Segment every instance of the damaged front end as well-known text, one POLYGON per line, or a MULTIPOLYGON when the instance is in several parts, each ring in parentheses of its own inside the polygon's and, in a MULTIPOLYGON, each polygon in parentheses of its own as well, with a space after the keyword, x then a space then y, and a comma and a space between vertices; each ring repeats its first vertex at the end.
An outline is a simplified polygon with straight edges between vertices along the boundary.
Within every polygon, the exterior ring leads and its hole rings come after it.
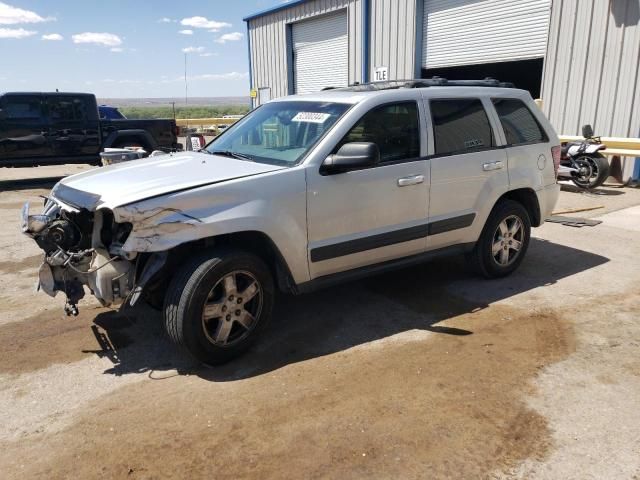
POLYGON ((84 295, 84 286, 88 287, 93 295, 105 306, 122 303, 132 292, 135 273, 135 253, 125 253, 122 248, 132 230, 132 223, 116 223, 112 212, 107 209, 96 209, 90 198, 83 198, 83 205, 70 205, 52 196, 46 199, 43 214, 31 215, 29 211, 29 203, 25 204, 22 211, 22 232, 34 239, 44 253, 44 260, 39 272, 38 288, 53 297, 59 292, 63 292, 67 298, 65 312, 69 315, 78 315, 77 303, 84 295))

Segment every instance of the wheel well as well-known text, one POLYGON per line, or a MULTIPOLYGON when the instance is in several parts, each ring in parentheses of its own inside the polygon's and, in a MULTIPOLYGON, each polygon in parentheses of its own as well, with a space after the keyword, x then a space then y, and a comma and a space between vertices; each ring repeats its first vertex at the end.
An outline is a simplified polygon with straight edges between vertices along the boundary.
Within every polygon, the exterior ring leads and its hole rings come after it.
POLYGON ((503 199, 508 199, 516 201, 523 205, 529 214, 531 220, 532 226, 537 227, 542 224, 539 202, 535 191, 529 188, 522 188, 507 192, 501 196, 498 202, 503 199))
POLYGON ((214 238, 214 245, 227 245, 242 249, 255 254, 261 258, 269 267, 274 278, 277 282, 278 286, 282 291, 291 292, 295 292, 295 284, 287 264, 279 250, 271 238, 262 232, 254 231, 247 231, 223 235, 214 238))
POLYGON ((266 234, 256 231, 245 231, 221 235, 195 241, 180 245, 171 250, 165 267, 153 281, 155 288, 162 288, 168 284, 169 279, 173 273, 183 262, 188 257, 196 250, 221 246, 227 246, 241 249, 254 254, 261 258, 268 266, 281 291, 295 293, 296 287, 289 269, 281 253, 274 243, 266 234))

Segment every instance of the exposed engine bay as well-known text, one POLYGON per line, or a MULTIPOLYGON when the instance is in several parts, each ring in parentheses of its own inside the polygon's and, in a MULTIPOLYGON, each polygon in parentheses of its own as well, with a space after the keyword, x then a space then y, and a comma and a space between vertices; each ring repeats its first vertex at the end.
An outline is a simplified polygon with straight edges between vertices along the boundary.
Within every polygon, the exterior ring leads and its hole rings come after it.
MULTIPOLYGON (((256 219, 263 220, 272 217, 265 211, 281 204, 254 200, 247 192, 252 190, 263 174, 284 170, 283 166, 251 162, 203 153, 192 152, 131 161, 78 173, 60 180, 45 199, 43 213, 31 212, 28 204, 23 207, 21 218, 22 231, 37 243, 44 253, 39 275, 39 289, 53 297, 60 291, 67 297, 66 312, 72 316, 78 313, 77 304, 89 290, 103 306, 125 304, 133 306, 141 298, 160 309, 174 267, 191 249, 210 246, 222 235, 256 229, 256 219)), ((302 211, 304 205, 282 199, 282 203, 294 205, 302 211)), ((273 182, 272 190, 281 192, 280 182, 273 182)), ((269 230, 273 224, 258 225, 269 230)), ((306 195, 297 190, 294 195, 306 195)))
POLYGON ((135 270, 133 260, 136 254, 124 254, 122 247, 132 229, 131 223, 116 223, 110 210, 102 209, 92 212, 85 209, 77 209, 64 205, 51 197, 46 199, 43 213, 38 215, 29 215, 29 204, 25 204, 22 213, 22 231, 33 238, 44 253, 44 261, 40 268, 38 288, 53 297, 59 292, 63 292, 67 298, 65 309, 66 315, 78 315, 77 302, 84 297, 84 285, 88 287, 93 295, 105 306, 122 303, 132 292, 135 270))

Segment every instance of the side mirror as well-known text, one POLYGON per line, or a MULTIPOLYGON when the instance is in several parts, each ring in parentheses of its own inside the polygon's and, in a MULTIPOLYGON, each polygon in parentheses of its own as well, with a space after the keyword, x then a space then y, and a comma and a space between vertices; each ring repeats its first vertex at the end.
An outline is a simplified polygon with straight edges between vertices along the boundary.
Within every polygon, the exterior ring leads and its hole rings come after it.
POLYGON ((377 165, 380 161, 380 152, 378 147, 375 143, 367 142, 351 142, 343 145, 336 154, 331 155, 322 163, 321 173, 327 175, 346 172, 352 170, 365 168, 377 165))
POLYGON ((586 139, 592 138, 593 136, 593 129, 591 125, 587 124, 582 126, 582 136, 586 139))

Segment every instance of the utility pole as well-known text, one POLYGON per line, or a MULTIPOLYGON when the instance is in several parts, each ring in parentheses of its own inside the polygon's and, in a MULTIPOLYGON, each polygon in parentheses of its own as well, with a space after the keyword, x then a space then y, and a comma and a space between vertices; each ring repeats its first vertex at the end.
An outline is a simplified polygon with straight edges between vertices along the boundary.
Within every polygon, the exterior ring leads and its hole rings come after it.
POLYGON ((185 51, 184 56, 184 71, 185 91, 185 106, 187 105, 188 101, 188 92, 187 73, 187 54, 185 51))

